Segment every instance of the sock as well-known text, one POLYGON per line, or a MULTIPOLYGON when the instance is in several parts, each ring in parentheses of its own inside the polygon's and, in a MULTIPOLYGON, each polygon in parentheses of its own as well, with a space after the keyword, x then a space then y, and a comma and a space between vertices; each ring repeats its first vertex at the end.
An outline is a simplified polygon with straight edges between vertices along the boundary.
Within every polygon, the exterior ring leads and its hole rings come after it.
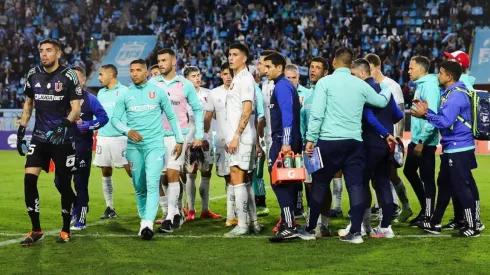
POLYGON ((296 210, 303 210, 303 191, 298 191, 297 194, 297 201, 296 210))
POLYGON ((391 192, 393 199, 393 203, 397 205, 399 205, 398 202, 398 197, 393 185, 393 183, 392 185, 390 181, 390 183, 391 192))
POLYGON ((210 183, 210 178, 204 178, 201 176, 200 184, 199 188, 199 192, 200 194, 202 207, 201 211, 204 212, 208 211, 209 209, 209 203, 210 183))
POLYGON ((38 176, 31 174, 25 174, 24 183, 25 202, 29 216, 31 220, 32 226, 32 231, 41 231, 40 220, 39 215, 40 217, 40 210, 39 195, 37 186, 38 176))
POLYGON ((180 190, 180 183, 178 182, 171 182, 173 183, 169 183, 167 190, 168 191, 167 195, 168 199, 168 211, 167 215, 166 220, 170 220, 173 221, 174 215, 179 214, 178 205, 178 201, 180 190))
POLYGON ((370 222, 371 211, 371 207, 367 208, 366 209, 364 212, 363 219, 362 225, 363 224, 365 231, 372 231, 371 225, 370 222))
POLYGON ((333 181, 333 199, 332 197, 333 203, 333 209, 337 211, 341 211, 342 209, 342 191, 343 187, 342 178, 334 178, 333 181))
POLYGON ((393 184, 393 186, 401 203, 402 203, 402 208, 405 209, 410 209, 410 206, 408 198, 407 193, 404 182, 401 179, 397 184, 393 184))
POLYGON ((248 197, 248 213, 249 221, 250 221, 249 225, 255 225, 257 222, 257 212, 255 202, 255 197, 253 188, 251 183, 247 183, 244 185, 246 185, 248 197))
POLYGON ((326 215, 321 214, 319 217, 318 224, 324 225, 324 226, 328 228, 328 216, 326 215))
POLYGON ((480 218, 480 202, 481 201, 477 200, 475 202, 475 220, 479 222, 481 221, 480 218))
POLYGON ((235 192, 234 188, 231 184, 227 183, 226 185, 227 197, 227 218, 228 220, 232 220, 236 219, 235 210, 235 192))
POLYGON ((183 201, 184 195, 183 195, 185 187, 184 189, 184 183, 180 182, 179 181, 180 189, 178 201, 178 205, 179 213, 182 209, 184 204, 183 205, 183 201))
POLYGON ((196 191, 196 187, 195 183, 197 175, 195 174, 187 174, 186 188, 186 192, 188 208, 189 208, 188 211, 192 211, 195 210, 195 203, 196 191))
POLYGON ((160 196, 159 200, 159 204, 162 210, 163 216, 167 216, 166 215, 168 211, 168 197, 166 196, 160 196))
POLYGON ((113 184, 112 177, 103 177, 102 180, 103 189, 104 197, 106 202, 106 206, 111 209, 115 208, 113 206, 113 184))
POLYGON ((237 212, 238 222, 238 226, 244 228, 248 227, 247 226, 246 222, 247 220, 248 198, 247 186, 246 188, 245 184, 241 183, 241 184, 236 185, 233 187, 235 192, 236 212, 237 212))
MULTIPOLYGON (((379 203, 378 201, 376 192, 374 192, 376 191, 372 192, 372 199, 374 202, 374 207, 376 208, 380 208, 379 203)), ((368 191, 371 192, 371 190, 368 191)))

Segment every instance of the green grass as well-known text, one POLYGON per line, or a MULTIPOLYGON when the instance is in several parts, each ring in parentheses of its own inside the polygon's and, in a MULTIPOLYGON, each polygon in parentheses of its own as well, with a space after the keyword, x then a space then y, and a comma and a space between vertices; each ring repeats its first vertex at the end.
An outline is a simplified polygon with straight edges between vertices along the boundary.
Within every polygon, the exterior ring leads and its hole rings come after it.
MULTIPOLYGON (((199 220, 184 224, 183 228, 166 237, 159 234, 150 242, 141 241, 136 235, 139 226, 132 184, 123 171, 116 171, 114 177, 114 196, 116 209, 121 219, 100 222, 98 218, 105 208, 101 185, 101 175, 99 169, 93 168, 89 189, 90 199, 89 227, 85 231, 72 233, 72 242, 62 245, 55 243, 57 232, 61 227, 60 197, 53 184, 53 174, 42 174, 39 181, 41 209, 41 223, 45 232, 53 231, 39 244, 29 248, 20 247, 17 242, 7 245, 1 245, 6 241, 22 238, 30 229, 30 222, 25 210, 23 187, 23 170, 24 160, 14 152, 0 152, 0 269, 0 274, 112 274, 261 274, 265 273, 280 274, 317 274, 326 272, 337 274, 487 274, 490 267, 490 240, 489 235, 474 239, 456 239, 447 237, 433 238, 421 238, 413 235, 427 235, 417 229, 408 228, 406 224, 394 224, 394 230, 399 238, 388 240, 367 239, 364 244, 356 245, 342 243, 336 238, 323 239, 309 242, 299 241, 281 244, 270 244, 267 240, 279 214, 273 191, 268 189, 268 203, 272 215, 259 220, 267 227, 267 232, 247 238, 225 239, 218 237, 230 229, 224 227, 222 221, 199 220)), ((489 156, 478 156, 479 168, 473 172, 478 183, 482 200, 481 208, 484 223, 490 225, 488 218, 490 186, 489 156)), ((223 180, 213 176, 212 181, 211 197, 219 197, 225 193, 223 180)), ((211 210, 225 215, 225 198, 211 200, 211 210)), ((345 227, 348 222, 346 218, 331 220, 332 231, 345 227)), ((406 185, 415 213, 419 210, 411 187, 406 185)), ((348 198, 344 194, 344 214, 348 207, 348 198)), ((449 219, 453 211, 449 206, 445 220, 449 219)))

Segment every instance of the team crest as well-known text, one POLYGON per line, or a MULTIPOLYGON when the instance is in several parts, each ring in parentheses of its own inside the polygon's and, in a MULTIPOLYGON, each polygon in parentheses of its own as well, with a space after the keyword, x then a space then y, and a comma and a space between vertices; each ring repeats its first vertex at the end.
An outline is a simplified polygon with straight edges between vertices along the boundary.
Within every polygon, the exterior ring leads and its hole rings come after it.
POLYGON ((229 90, 233 90, 234 84, 235 83, 231 83, 229 90))
POLYGON ((59 81, 55 83, 55 91, 58 92, 62 91, 63 87, 62 83, 59 81))
POLYGON ((156 97, 156 93, 153 91, 149 92, 148 94, 150 98, 150 99, 154 99, 156 97))
POLYGON ((133 168, 134 165, 132 161, 130 161, 129 164, 130 168, 133 168))
POLYGON ((119 94, 119 91, 116 91, 116 96, 120 95, 119 94))

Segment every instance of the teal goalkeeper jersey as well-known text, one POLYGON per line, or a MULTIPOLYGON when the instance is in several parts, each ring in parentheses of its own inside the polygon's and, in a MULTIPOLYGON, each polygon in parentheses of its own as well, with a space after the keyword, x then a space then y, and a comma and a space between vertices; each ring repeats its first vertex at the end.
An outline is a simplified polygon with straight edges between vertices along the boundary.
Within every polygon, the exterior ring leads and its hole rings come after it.
POLYGON ((301 105, 303 105, 306 99, 311 96, 313 89, 309 89, 305 87, 300 84, 298 84, 297 91, 301 105))
MULTIPOLYGON (((97 95, 97 97, 107 114, 109 118, 111 118, 115 108, 117 100, 127 91, 127 87, 118 82, 112 89, 108 89, 107 87, 100 89, 97 95)), ((107 123, 106 125, 98 130, 98 136, 105 137, 114 137, 121 136, 121 133, 116 129, 114 127, 111 123, 107 123)), ((126 120, 126 116, 121 119, 125 122, 126 120)))
POLYGON ((125 93, 118 99, 111 121, 112 125, 121 133, 127 136, 130 130, 136 130, 143 138, 142 142, 135 143, 128 139, 128 143, 138 146, 143 146, 152 143, 164 145, 163 141, 164 133, 162 125, 162 110, 166 116, 175 135, 176 143, 183 143, 183 137, 178 120, 171 103, 166 92, 154 84, 147 82, 141 85, 131 85, 125 93), (124 123, 122 119, 126 114, 128 123, 124 123))
POLYGON ((391 96, 391 93, 386 84, 381 83, 382 90, 379 95, 368 83, 356 77, 351 75, 349 68, 337 68, 333 74, 322 78, 316 83, 315 91, 312 96, 312 102, 308 125, 306 133, 306 139, 313 142, 319 139, 324 140, 340 140, 353 139, 358 141, 362 141, 361 130, 362 122, 361 124, 363 109, 365 104, 375 107, 382 108, 387 105, 391 96))

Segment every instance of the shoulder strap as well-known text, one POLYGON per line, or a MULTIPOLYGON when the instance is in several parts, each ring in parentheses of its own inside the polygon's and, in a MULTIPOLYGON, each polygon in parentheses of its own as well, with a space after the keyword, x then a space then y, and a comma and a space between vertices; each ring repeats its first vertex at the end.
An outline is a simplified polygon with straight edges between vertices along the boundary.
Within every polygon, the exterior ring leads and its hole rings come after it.
MULTIPOLYGON (((465 93, 470 99, 470 105, 471 103, 471 99, 473 94, 472 92, 462 88, 458 87, 455 87, 448 91, 448 92, 445 97, 447 99, 452 91, 456 90, 465 93)), ((462 117, 459 115, 458 114, 457 120, 461 122, 469 128, 472 129, 472 125, 462 117)), ((454 125, 453 125, 450 127, 451 131, 454 127, 454 125)))

